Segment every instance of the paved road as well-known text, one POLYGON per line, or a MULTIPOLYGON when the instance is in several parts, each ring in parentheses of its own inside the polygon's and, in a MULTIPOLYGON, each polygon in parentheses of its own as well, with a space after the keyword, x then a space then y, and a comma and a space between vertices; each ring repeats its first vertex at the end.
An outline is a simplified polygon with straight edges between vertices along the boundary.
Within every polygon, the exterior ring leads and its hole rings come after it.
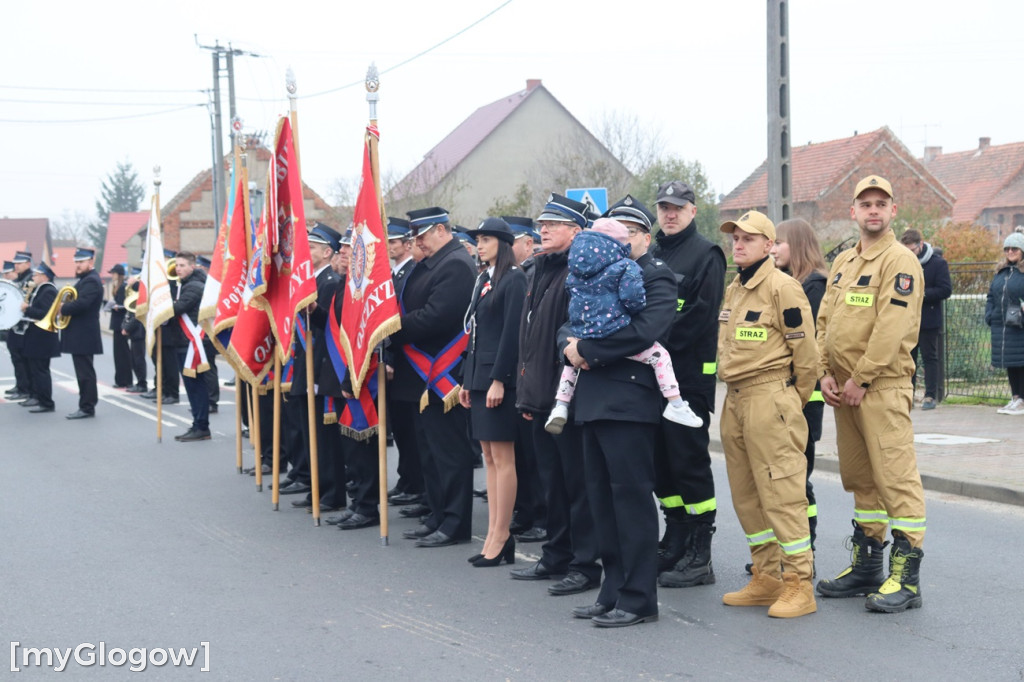
MULTIPOLYGON (((0 404, 5 491, 0 497, 0 631, 22 647, 67 647, 104 641, 107 647, 195 647, 209 641, 210 680, 517 680, 706 679, 867 680, 1024 679, 1024 658, 1019 630, 1024 601, 1019 585, 1024 508, 928 492, 929 532, 923 569, 924 608, 894 616, 866 612, 860 599, 819 601, 819 613, 791 621, 774 621, 761 610, 723 607, 720 594, 744 585, 745 543, 731 508, 722 459, 714 461, 721 505, 715 544, 717 585, 660 592, 661 622, 619 630, 603 631, 568 616, 570 607, 591 601, 594 593, 573 597, 548 597, 544 584, 510 581, 506 567, 475 570, 464 561, 481 543, 431 550, 414 548, 399 536, 412 522, 393 519, 390 546, 382 547, 376 529, 346 532, 313 525, 310 516, 283 503, 281 512, 271 512, 269 492, 256 493, 253 479, 235 474, 230 408, 213 417, 215 440, 181 445, 169 437, 187 425, 186 406, 169 407, 164 442, 157 445, 151 404, 117 391, 105 391, 95 419, 68 423, 60 415, 75 408, 69 358, 54 362, 59 388, 56 415, 27 415, 16 405, 0 404)), ((845 566, 851 502, 833 474, 817 475, 821 521, 816 564, 829 574, 845 566)), ((125 668, 94 670, 72 665, 63 676, 125 675, 125 668)), ((147 671, 160 679, 195 675, 198 671, 165 668, 147 671)), ((0 355, 0 390, 10 385, 9 363, 0 355)), ((475 503, 475 529, 486 527, 486 505, 475 503)), ((535 559, 538 545, 520 545, 518 561, 535 559)), ((109 355, 99 362, 101 380, 110 376, 109 355)), ((46 671, 25 669, 19 675, 38 676, 46 671)))

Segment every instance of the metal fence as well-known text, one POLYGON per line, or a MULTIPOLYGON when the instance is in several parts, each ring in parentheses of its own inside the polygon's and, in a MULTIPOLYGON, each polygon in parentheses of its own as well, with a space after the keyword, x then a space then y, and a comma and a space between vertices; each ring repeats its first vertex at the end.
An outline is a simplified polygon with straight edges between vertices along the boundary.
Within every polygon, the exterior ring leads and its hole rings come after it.
MULTIPOLYGON (((991 368, 991 332, 984 320, 984 314, 988 289, 995 272, 996 263, 949 263, 954 295, 944 303, 944 333, 940 341, 940 358, 944 376, 939 380, 946 395, 963 396, 975 398, 1009 399, 1009 387, 1005 370, 991 368)), ((923 368, 919 367, 918 388, 923 389, 923 368)))

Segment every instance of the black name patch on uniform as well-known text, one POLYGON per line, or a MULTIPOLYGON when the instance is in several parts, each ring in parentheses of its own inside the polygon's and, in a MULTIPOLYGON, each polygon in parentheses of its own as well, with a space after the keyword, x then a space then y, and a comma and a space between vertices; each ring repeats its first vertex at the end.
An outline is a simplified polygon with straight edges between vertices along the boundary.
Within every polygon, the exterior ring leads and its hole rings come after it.
MULTIPOLYGON (((796 328, 802 326, 803 321, 802 318, 802 314, 799 307, 785 309, 783 312, 783 318, 785 326, 791 328, 796 328)), ((787 334, 786 338, 790 338, 787 334)))
POLYGON ((755 322, 759 320, 761 313, 760 311, 747 311, 744 322, 755 322))
POLYGON ((786 333, 784 336, 785 340, 800 339, 805 337, 805 333, 802 331, 798 332, 794 332, 786 333))
POLYGON ((871 275, 863 275, 858 279, 857 286, 868 286, 871 279, 871 275))
POLYGON ((832 282, 832 285, 837 285, 842 277, 842 273, 841 272, 836 274, 832 282))
POLYGON ((914 280, 912 275, 905 273, 899 273, 896 275, 894 288, 896 293, 906 296, 913 292, 914 280))
POLYGON ((908 303, 906 301, 895 299, 890 299, 890 303, 897 306, 906 308, 907 306, 908 308, 908 303))

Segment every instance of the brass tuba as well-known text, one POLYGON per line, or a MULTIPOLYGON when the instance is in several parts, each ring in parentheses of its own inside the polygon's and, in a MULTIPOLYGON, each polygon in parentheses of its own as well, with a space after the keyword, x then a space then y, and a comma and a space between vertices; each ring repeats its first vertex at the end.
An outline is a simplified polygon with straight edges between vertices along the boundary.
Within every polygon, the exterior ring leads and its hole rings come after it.
POLYGON ((53 303, 44 318, 35 323, 36 326, 48 332, 54 332, 65 329, 71 320, 68 316, 58 315, 58 311, 59 307, 66 303, 77 299, 77 290, 71 286, 64 286, 59 291, 53 303))
POLYGON ((166 273, 168 281, 176 281, 180 278, 177 276, 176 265, 176 258, 169 258, 166 262, 166 273))
POLYGON ((128 291, 123 304, 127 312, 135 316, 136 311, 137 301, 139 297, 139 291, 134 289, 128 291))

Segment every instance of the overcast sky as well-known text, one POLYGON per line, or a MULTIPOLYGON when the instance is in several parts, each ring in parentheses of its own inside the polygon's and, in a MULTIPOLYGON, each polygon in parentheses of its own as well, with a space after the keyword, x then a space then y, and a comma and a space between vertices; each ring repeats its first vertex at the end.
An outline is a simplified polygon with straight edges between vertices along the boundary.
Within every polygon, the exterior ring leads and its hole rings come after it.
MULTIPOLYGON (((368 113, 362 81, 371 60, 382 70, 379 111, 382 168, 402 175, 476 108, 524 88, 527 78, 538 78, 586 126, 612 111, 628 114, 665 137, 667 153, 702 162, 717 193, 728 193, 766 157, 766 0, 583 2, 579 0, 474 0, 343 2, 194 2, 163 4, 105 0, 102 4, 61 1, 6 3, 0 34, 0 126, 3 141, 0 174, 0 217, 61 217, 71 211, 93 216, 102 181, 118 162, 131 161, 149 191, 154 164, 162 166, 164 202, 211 162, 211 126, 205 91, 212 87, 212 59, 197 43, 228 45, 260 55, 235 57, 237 105, 246 129, 273 130, 277 116, 288 111, 284 71, 291 65, 298 81, 301 160, 304 181, 330 200, 334 181, 358 176, 363 133, 368 113)), ((918 157, 927 143, 951 152, 975 148, 984 135, 995 144, 1024 141, 1024 90, 1022 86, 1024 2, 984 0, 969 2, 902 0, 881 5, 859 2, 796 0, 790 3, 792 142, 796 145, 839 138, 888 125, 918 157)))

